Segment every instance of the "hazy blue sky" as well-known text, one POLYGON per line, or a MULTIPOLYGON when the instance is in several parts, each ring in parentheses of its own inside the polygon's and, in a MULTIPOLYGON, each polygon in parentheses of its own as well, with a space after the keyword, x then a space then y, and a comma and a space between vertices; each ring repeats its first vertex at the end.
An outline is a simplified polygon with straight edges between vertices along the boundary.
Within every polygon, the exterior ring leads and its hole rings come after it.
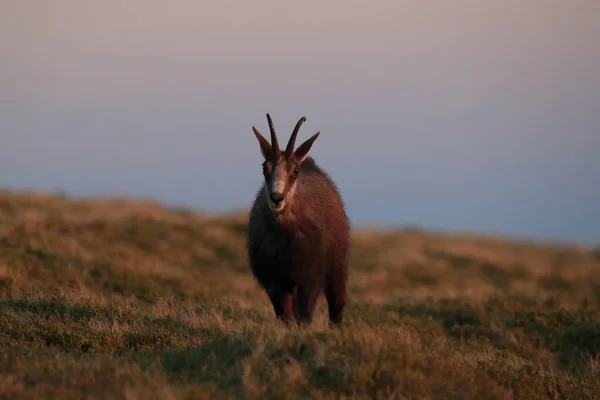
POLYGON ((600 241, 600 0, 585 0, 321 1, 164 1, 0 0, 0 187, 62 190, 75 195, 95 194, 149 196, 170 204, 220 211, 249 206, 261 181, 261 156, 251 125, 268 134, 265 112, 270 112, 284 143, 299 117, 307 116, 299 141, 320 130, 311 155, 330 172, 342 190, 353 224, 418 225, 428 228, 469 230, 591 243, 600 241))

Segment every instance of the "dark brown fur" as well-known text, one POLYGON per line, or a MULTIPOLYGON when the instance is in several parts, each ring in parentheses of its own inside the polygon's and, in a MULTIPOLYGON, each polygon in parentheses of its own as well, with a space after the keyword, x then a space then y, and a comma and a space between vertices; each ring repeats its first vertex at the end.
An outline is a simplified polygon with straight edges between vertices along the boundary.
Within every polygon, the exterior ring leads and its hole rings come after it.
MULTIPOLYGON (((267 191, 264 186, 258 191, 250 214, 247 244, 250 267, 259 284, 268 294, 277 317, 289 324, 295 317, 298 322, 311 323, 318 298, 324 292, 328 305, 330 323, 337 325, 341 323, 346 302, 346 286, 348 269, 350 225, 341 197, 334 183, 326 173, 320 169, 312 158, 306 156, 317 134, 299 147, 295 155, 287 148, 285 153, 269 148, 258 133, 259 142, 267 163, 282 157, 290 168, 298 167, 296 163, 299 154, 304 154, 304 159, 299 166, 300 172, 293 178, 295 189, 283 211, 278 213, 273 211, 267 203, 267 191)), ((295 128, 296 133, 303 120, 295 128)), ((272 123, 268 117, 271 128, 272 123)))

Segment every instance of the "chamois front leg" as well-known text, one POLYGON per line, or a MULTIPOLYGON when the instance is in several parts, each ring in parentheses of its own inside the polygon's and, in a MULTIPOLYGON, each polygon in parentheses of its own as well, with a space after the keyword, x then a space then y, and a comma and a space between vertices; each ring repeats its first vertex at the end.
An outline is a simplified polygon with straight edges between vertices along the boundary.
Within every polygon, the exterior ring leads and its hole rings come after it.
POLYGON ((295 289, 292 296, 292 309, 294 317, 297 321, 300 321, 299 308, 298 303, 298 299, 297 288, 295 288, 295 289))
POLYGON ((283 322, 287 325, 291 324, 294 318, 292 306, 292 299, 293 295, 290 291, 286 291, 279 287, 276 287, 269 290, 269 296, 273 306, 276 315, 279 320, 283 322))
POLYGON ((303 285, 299 285, 297 293, 298 299, 298 321, 299 325, 309 325, 312 323, 314 312, 319 294, 320 294, 320 287, 317 285, 312 285, 307 284, 303 285))

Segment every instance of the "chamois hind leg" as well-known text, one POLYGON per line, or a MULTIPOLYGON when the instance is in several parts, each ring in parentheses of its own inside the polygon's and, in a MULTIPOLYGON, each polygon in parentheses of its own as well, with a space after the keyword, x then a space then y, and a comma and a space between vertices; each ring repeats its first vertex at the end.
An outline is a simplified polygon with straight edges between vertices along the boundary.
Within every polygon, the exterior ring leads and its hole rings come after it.
POLYGON ((328 305, 328 309, 330 324, 334 326, 338 326, 342 323, 344 309, 346 304, 346 299, 347 295, 346 291, 347 271, 345 265, 337 265, 329 271, 325 278, 325 294, 328 305))
POLYGON ((304 284, 299 286, 297 291, 298 311, 298 321, 299 325, 309 325, 312 323, 314 312, 318 298, 321 288, 317 285, 304 284))
POLYGON ((292 307, 292 293, 288 292, 277 286, 271 289, 268 293, 274 309, 276 315, 278 319, 288 325, 292 322, 294 317, 292 307))

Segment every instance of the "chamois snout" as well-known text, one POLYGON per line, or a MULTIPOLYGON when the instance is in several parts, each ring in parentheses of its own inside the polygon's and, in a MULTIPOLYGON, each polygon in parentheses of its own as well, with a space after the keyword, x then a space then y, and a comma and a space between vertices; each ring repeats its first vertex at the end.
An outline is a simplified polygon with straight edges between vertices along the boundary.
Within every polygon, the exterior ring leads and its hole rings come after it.
POLYGON ((277 192, 270 194, 270 198, 274 206, 279 207, 283 201, 284 199, 284 195, 278 192, 277 192))
POLYGON ((270 209, 275 212, 282 212, 286 204, 285 197, 282 193, 277 192, 273 192, 268 194, 268 198, 267 202, 270 209))

